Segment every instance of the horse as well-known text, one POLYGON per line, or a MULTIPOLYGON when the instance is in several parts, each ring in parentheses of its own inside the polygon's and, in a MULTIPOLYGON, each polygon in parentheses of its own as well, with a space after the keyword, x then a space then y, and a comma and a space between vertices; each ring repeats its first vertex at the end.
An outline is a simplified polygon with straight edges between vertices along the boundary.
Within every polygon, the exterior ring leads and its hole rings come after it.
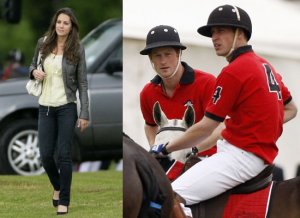
MULTIPOLYGON (((182 119, 168 119, 167 117, 161 108, 160 104, 157 100, 153 107, 153 118, 155 122, 159 128, 156 134, 154 144, 158 145, 159 144, 165 143, 172 139, 177 137, 184 133, 187 129, 195 123, 195 112, 193 106, 188 105, 183 115, 182 119)), ((171 182, 172 181, 188 169, 194 164, 199 161, 196 148, 189 148, 176 151, 169 154, 167 158, 163 156, 156 156, 156 158, 160 164, 167 173, 169 178, 171 182), (175 167, 171 170, 170 170, 173 165, 175 167), (177 162, 174 164, 175 160, 177 162)))
POLYGON ((171 218, 185 218, 185 216, 178 201, 174 198, 174 194, 172 190, 171 185, 163 170, 154 157, 143 148, 135 142, 127 135, 123 133, 123 162, 124 166, 123 177, 123 218, 154 218, 158 217, 171 218))
MULTIPOLYGON (((158 101, 154 104, 153 109, 153 117, 155 122, 159 128, 157 133, 156 134, 155 140, 154 144, 156 145, 164 143, 175 137, 177 137, 184 132, 191 126, 194 124, 195 120, 195 113, 194 109, 191 105, 187 105, 187 107, 182 118, 183 119, 168 119, 164 112, 162 110, 160 105, 158 101)), ((183 149, 179 151, 172 152, 168 157, 172 160, 177 160, 185 164, 186 158, 192 151, 193 150, 189 148, 187 149, 183 149)))

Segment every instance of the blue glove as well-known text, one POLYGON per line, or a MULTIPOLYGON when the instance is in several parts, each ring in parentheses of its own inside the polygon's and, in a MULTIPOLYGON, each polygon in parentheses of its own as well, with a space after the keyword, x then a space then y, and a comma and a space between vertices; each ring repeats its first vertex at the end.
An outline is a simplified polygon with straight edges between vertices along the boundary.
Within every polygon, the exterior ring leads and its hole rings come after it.
POLYGON ((167 155, 169 154, 166 149, 166 147, 168 143, 164 144, 155 145, 151 148, 150 153, 155 153, 157 154, 162 153, 163 155, 167 155))

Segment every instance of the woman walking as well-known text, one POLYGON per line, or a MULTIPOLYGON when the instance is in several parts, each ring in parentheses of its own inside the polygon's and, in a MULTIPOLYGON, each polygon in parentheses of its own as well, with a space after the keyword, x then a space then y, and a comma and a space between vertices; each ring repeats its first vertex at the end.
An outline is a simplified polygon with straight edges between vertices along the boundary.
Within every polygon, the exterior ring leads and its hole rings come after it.
POLYGON ((53 17, 48 30, 44 36, 38 40, 31 66, 30 67, 30 78, 39 80, 43 82, 42 93, 39 98, 39 105, 38 135, 41 159, 44 168, 54 189, 52 199, 53 206, 57 208, 57 215, 67 214, 70 201, 70 196, 72 175, 71 145, 73 140, 75 125, 82 131, 88 126, 89 114, 88 110, 87 78, 86 74, 85 51, 79 40, 79 28, 77 20, 73 12, 70 8, 62 8, 57 11, 53 17), (77 113, 77 104, 76 92, 78 89, 81 108, 80 107, 79 119, 77 113), (42 71, 37 69, 37 62, 39 51, 41 54, 42 71), (56 149, 58 158, 56 163, 53 156, 56 149))

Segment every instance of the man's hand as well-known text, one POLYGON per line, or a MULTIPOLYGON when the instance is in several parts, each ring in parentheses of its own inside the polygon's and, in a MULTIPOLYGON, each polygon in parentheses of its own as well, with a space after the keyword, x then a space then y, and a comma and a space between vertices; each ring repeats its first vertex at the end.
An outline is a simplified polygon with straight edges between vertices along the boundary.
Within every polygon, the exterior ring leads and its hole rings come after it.
POLYGON ((166 147, 168 143, 164 144, 155 145, 151 148, 150 153, 154 153, 157 154, 162 153, 164 155, 168 155, 169 153, 168 151, 167 153, 166 147))

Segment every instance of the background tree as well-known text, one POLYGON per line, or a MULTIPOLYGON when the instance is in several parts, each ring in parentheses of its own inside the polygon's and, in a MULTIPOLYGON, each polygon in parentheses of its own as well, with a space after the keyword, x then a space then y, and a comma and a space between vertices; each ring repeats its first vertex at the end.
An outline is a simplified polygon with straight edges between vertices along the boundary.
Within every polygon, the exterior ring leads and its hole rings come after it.
POLYGON ((122 17, 122 0, 88 0, 90 1, 82 0, 45 0, 41 1, 31 0, 21 0, 21 18, 19 23, 15 24, 8 23, 4 18, 5 7, 4 3, 8 0, 0 0, 0 11, 2 15, 0 19, 0 67, 4 62, 8 51, 15 48, 19 49, 25 54, 25 64, 29 66, 36 45, 37 39, 43 35, 46 32, 52 17, 56 10, 62 7, 69 7, 73 9, 78 19, 80 27, 80 38, 84 37, 88 32, 104 21, 111 18, 122 17))

